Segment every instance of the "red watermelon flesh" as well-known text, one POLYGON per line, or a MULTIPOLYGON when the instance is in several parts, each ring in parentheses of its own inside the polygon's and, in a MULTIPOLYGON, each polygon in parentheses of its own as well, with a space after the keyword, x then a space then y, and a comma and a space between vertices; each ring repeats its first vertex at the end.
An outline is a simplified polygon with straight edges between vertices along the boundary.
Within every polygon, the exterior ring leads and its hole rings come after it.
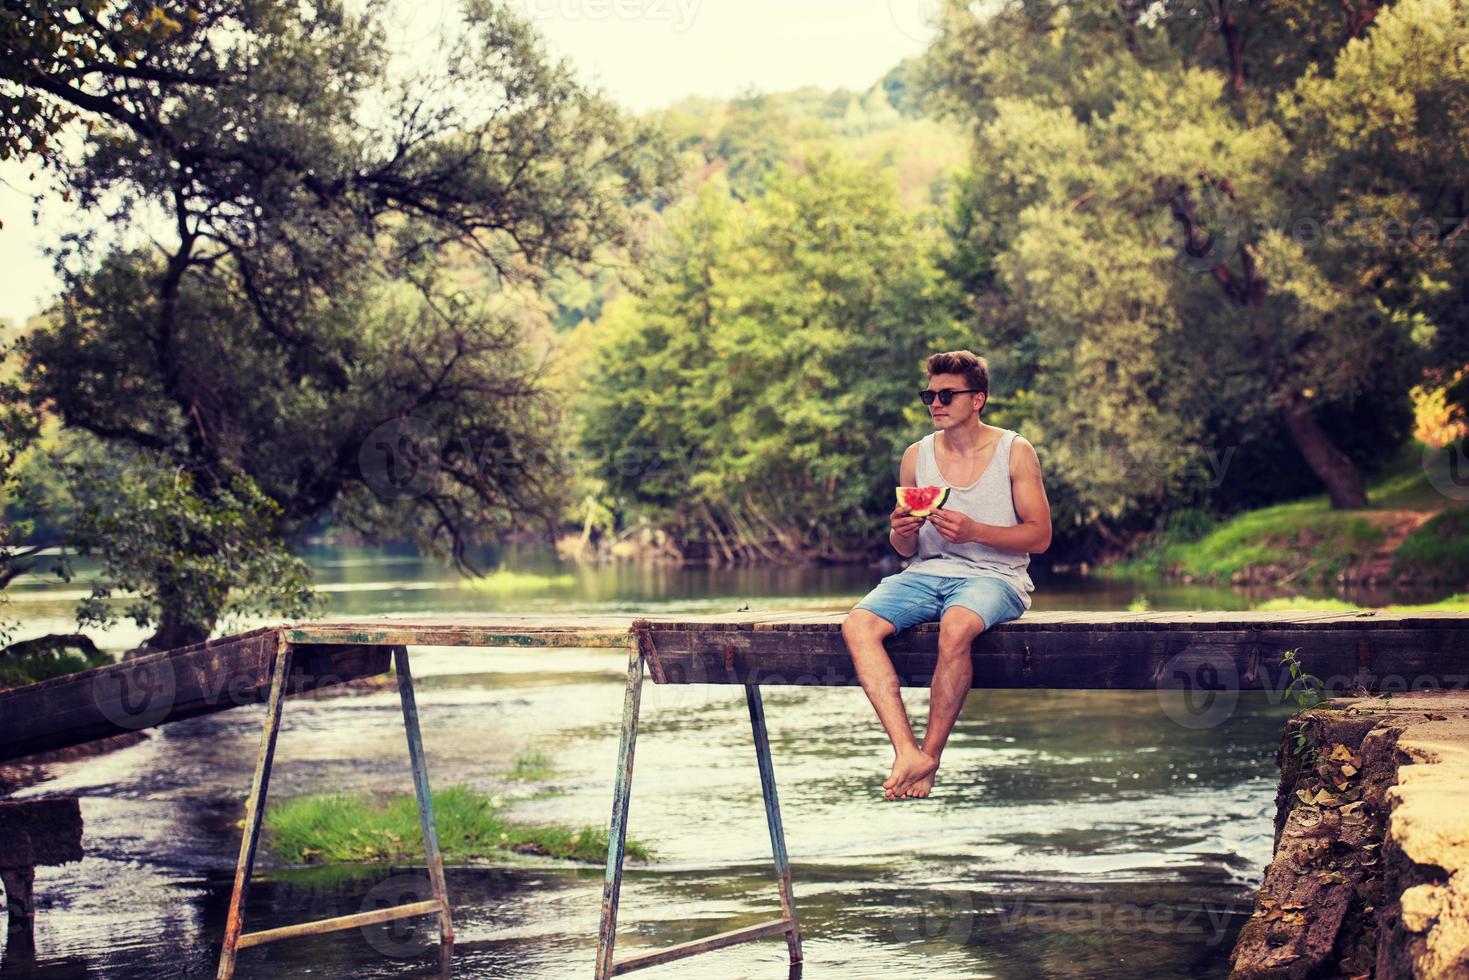
POLYGON ((950 488, 938 486, 911 487, 901 486, 896 488, 897 503, 909 509, 911 516, 924 517, 936 509, 941 508, 946 501, 950 488))

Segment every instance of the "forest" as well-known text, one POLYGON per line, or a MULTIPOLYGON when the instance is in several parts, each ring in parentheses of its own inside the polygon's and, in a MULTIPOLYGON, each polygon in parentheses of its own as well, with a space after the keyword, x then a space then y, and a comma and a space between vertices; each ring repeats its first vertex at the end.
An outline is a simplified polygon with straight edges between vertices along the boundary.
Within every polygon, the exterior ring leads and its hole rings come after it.
POLYGON ((227 611, 298 615, 314 608, 310 570, 292 551, 308 535, 412 543, 473 573, 475 549, 517 537, 597 545, 640 531, 656 557, 715 563, 861 562, 882 554, 898 459, 928 429, 918 394, 928 353, 969 348, 989 359, 994 382, 984 421, 1021 431, 1039 450, 1056 527, 1053 562, 1121 559, 1159 529, 1208 526, 1250 510, 1323 493, 1334 512, 1366 508, 1368 483, 1393 461, 1463 441, 1469 392, 1469 67, 1469 14, 1460 0, 1236 3, 947 3, 934 43, 861 91, 807 89, 685 100, 637 115, 584 85, 510 6, 469 0, 431 62, 396 59, 379 6, 222 0, 9 3, 1 15, 0 156, 36 170, 36 201, 71 201, 97 220, 53 245, 65 288, 44 312, 3 335, 3 582, 37 568, 40 553, 85 556, 102 568, 78 624, 132 618, 163 648, 205 638, 227 611))

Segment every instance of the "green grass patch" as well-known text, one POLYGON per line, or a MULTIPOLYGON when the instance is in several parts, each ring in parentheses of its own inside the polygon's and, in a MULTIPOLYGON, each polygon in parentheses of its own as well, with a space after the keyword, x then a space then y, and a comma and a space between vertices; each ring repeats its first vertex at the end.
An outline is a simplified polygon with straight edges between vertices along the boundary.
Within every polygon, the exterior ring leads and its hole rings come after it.
POLYGON ((1300 596, 1274 598, 1260 602, 1251 608, 1255 611, 1337 611, 1346 612, 1359 611, 1362 607, 1340 599, 1329 597, 1315 598, 1300 596))
POLYGON ((1142 547, 1134 558, 1108 566, 1103 573, 1116 576, 1159 575, 1191 576, 1204 581, 1226 582, 1249 566, 1274 565, 1293 569, 1306 567, 1303 577, 1308 581, 1331 580, 1349 562, 1369 556, 1383 540, 1385 533, 1357 512, 1332 511, 1325 499, 1290 502, 1241 513, 1198 535, 1197 521, 1185 532, 1163 531, 1142 547))
POLYGON ((1451 485, 1448 469, 1449 453, 1427 453, 1427 468, 1425 464, 1426 445, 1415 440, 1403 447, 1394 461, 1368 488, 1369 506, 1376 509, 1436 511, 1443 507, 1448 501, 1429 478, 1431 473, 1439 485, 1451 485))
POLYGON ((1451 585, 1461 585, 1469 581, 1469 507, 1456 507, 1443 511, 1423 524, 1401 542, 1394 551, 1393 575, 1406 572, 1433 577, 1451 585))
MULTIPOLYGON (((279 859, 298 865, 346 862, 393 863, 423 861, 424 848, 415 798, 410 794, 377 798, 339 794, 315 794, 283 800, 267 809, 264 825, 268 847, 279 859)), ((517 824, 505 819, 502 799, 458 784, 432 793, 436 827, 443 858, 450 862, 515 853, 530 854, 595 863, 605 862, 608 846, 607 829, 588 825, 577 828, 517 824)), ((629 838, 625 854, 639 861, 654 857, 648 846, 629 838)))
POLYGON ((490 574, 462 580, 461 587, 496 594, 511 594, 573 587, 575 583, 575 576, 571 574, 549 575, 509 570, 502 566, 490 574))
POLYGON ((554 774, 553 760, 548 754, 538 751, 528 751, 516 757, 507 778, 520 781, 536 781, 548 779, 554 774))
MULTIPOLYGON (((1366 557, 1380 546, 1384 533, 1359 511, 1333 511, 1326 493, 1215 520, 1197 509, 1176 510, 1127 558, 1099 569, 1099 574, 1119 578, 1147 576, 1190 576, 1203 581, 1228 582, 1235 573, 1249 566, 1273 565, 1292 570, 1305 568, 1300 581, 1331 581, 1347 562, 1366 557)), ((1424 465, 1425 446, 1415 440, 1400 447, 1391 463, 1367 485, 1368 511, 1387 510, 1439 511, 1448 503, 1430 480, 1424 465)), ((1464 550, 1440 540, 1438 549, 1416 543, 1395 553, 1404 560, 1422 562, 1456 575, 1464 550)), ((1430 468, 1446 470, 1448 455, 1429 454, 1430 468)), ((1414 538, 1425 538, 1426 525, 1414 538)))
POLYGON ((1469 593, 1459 593, 1431 603, 1413 604, 1392 604, 1381 607, 1363 607, 1335 598, 1310 598, 1299 596, 1266 600, 1252 607, 1256 611, 1376 611, 1402 613, 1409 612, 1469 611, 1469 593))

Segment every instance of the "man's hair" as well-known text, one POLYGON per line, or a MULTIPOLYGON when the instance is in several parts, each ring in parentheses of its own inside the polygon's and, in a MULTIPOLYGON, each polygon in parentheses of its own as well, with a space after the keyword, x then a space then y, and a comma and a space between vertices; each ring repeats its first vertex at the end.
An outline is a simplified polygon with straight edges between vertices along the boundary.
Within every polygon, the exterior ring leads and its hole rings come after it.
POLYGON ((984 407, 988 407, 989 371, 986 359, 968 350, 959 350, 933 354, 926 360, 926 369, 929 376, 941 374, 959 374, 965 378, 965 387, 977 390, 985 394, 984 407))

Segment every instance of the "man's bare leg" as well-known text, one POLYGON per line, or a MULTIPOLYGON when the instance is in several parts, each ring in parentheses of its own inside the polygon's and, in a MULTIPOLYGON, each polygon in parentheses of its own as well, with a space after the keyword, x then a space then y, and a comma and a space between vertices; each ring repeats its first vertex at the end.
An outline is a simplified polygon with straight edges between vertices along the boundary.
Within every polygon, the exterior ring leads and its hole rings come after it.
POLYGON ((895 632, 893 624, 866 609, 855 609, 843 620, 842 631, 859 680, 875 710, 894 748, 895 757, 891 773, 883 783, 885 799, 898 799, 901 787, 932 772, 937 766, 937 760, 924 753, 917 745, 901 697, 899 679, 883 644, 884 639, 895 632))
POLYGON ((921 750, 935 761, 935 770, 909 783, 903 788, 902 795, 909 798, 921 798, 930 796, 939 759, 971 686, 972 678, 971 650, 973 641, 986 627, 981 616, 965 607, 952 606, 940 619, 939 652, 931 687, 929 715, 921 750))

